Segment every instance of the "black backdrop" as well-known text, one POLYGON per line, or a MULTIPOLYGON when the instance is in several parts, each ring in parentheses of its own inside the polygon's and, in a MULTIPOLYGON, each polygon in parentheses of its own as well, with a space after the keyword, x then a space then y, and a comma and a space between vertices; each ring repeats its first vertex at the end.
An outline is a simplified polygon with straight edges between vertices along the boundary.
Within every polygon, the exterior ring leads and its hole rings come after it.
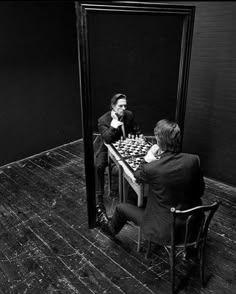
POLYGON ((90 12, 88 16, 88 38, 92 105, 93 111, 93 125, 95 131, 98 117, 109 109, 110 98, 116 93, 123 93, 127 95, 128 99, 128 108, 134 111, 136 119, 140 125, 144 134, 153 135, 153 128, 157 120, 164 118, 175 119, 178 80, 183 18, 179 15, 163 15, 139 14, 112 12, 103 12, 99 11, 99 13, 94 12, 90 12))
POLYGON ((21 159, 80 138, 82 134, 80 116, 79 80, 75 6, 73 2, 47 1, 1 1, 0 6, 0 65, 0 136, 1 140, 0 149, 1 156, 0 165, 21 159))

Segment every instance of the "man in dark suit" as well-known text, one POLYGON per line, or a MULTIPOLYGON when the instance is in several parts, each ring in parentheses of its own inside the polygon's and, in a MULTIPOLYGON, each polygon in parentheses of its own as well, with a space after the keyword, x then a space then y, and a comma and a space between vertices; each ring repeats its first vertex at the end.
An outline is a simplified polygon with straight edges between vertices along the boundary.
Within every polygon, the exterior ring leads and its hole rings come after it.
POLYGON ((129 134, 135 135, 140 131, 134 119, 134 116, 132 112, 126 109, 127 107, 127 99, 126 95, 122 94, 115 94, 111 99, 111 110, 102 115, 98 120, 98 130, 101 135, 102 139, 102 143, 99 148, 96 154, 95 162, 96 168, 96 190, 97 208, 98 211, 105 210, 103 203, 104 187, 104 175, 105 169, 108 165, 108 152, 107 148, 104 143, 109 144, 118 141, 121 137, 125 138, 129 134))
POLYGON ((156 125, 154 132, 157 142, 149 151, 145 158, 146 162, 141 165, 134 173, 137 183, 149 183, 149 192, 147 196, 147 203, 145 208, 140 208, 127 203, 118 204, 110 222, 105 216, 100 223, 101 227, 107 232, 112 235, 118 234, 127 221, 131 221, 140 226, 145 237, 161 244, 170 242, 171 219, 170 208, 175 207, 178 209, 188 209, 202 204, 201 197, 203 194, 205 185, 200 166, 200 161, 198 155, 189 154, 180 152, 180 131, 179 127, 176 123, 166 120, 161 120, 156 125))

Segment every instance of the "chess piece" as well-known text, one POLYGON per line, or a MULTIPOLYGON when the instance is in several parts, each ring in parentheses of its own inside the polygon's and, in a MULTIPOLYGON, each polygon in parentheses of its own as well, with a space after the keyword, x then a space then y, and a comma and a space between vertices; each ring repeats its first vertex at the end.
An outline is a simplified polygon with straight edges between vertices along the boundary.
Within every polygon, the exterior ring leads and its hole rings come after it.
POLYGON ((144 137, 143 133, 142 135, 141 133, 139 137, 140 138, 140 142, 143 143, 145 142, 144 137))

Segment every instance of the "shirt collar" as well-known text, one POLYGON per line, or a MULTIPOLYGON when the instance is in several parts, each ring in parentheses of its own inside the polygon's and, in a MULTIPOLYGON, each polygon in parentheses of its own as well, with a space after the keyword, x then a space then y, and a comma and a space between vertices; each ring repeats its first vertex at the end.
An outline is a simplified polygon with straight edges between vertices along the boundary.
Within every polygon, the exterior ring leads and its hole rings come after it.
POLYGON ((115 116, 115 111, 113 110, 111 110, 111 118, 114 114, 115 116))

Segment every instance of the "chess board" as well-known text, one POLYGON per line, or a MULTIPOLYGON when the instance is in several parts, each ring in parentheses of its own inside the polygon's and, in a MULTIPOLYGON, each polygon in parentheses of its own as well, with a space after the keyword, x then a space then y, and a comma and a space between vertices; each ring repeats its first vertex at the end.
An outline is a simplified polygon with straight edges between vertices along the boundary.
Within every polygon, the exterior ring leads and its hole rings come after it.
POLYGON ((144 155, 145 156, 152 145, 152 144, 142 138, 137 137, 135 138, 127 138, 124 140, 120 140, 112 144, 113 148, 118 152, 121 157, 127 164, 129 168, 133 171, 135 171, 143 160, 144 155))
POLYGON ((136 171, 137 169, 144 160, 143 157, 131 157, 125 160, 128 166, 131 170, 132 171, 136 171))

